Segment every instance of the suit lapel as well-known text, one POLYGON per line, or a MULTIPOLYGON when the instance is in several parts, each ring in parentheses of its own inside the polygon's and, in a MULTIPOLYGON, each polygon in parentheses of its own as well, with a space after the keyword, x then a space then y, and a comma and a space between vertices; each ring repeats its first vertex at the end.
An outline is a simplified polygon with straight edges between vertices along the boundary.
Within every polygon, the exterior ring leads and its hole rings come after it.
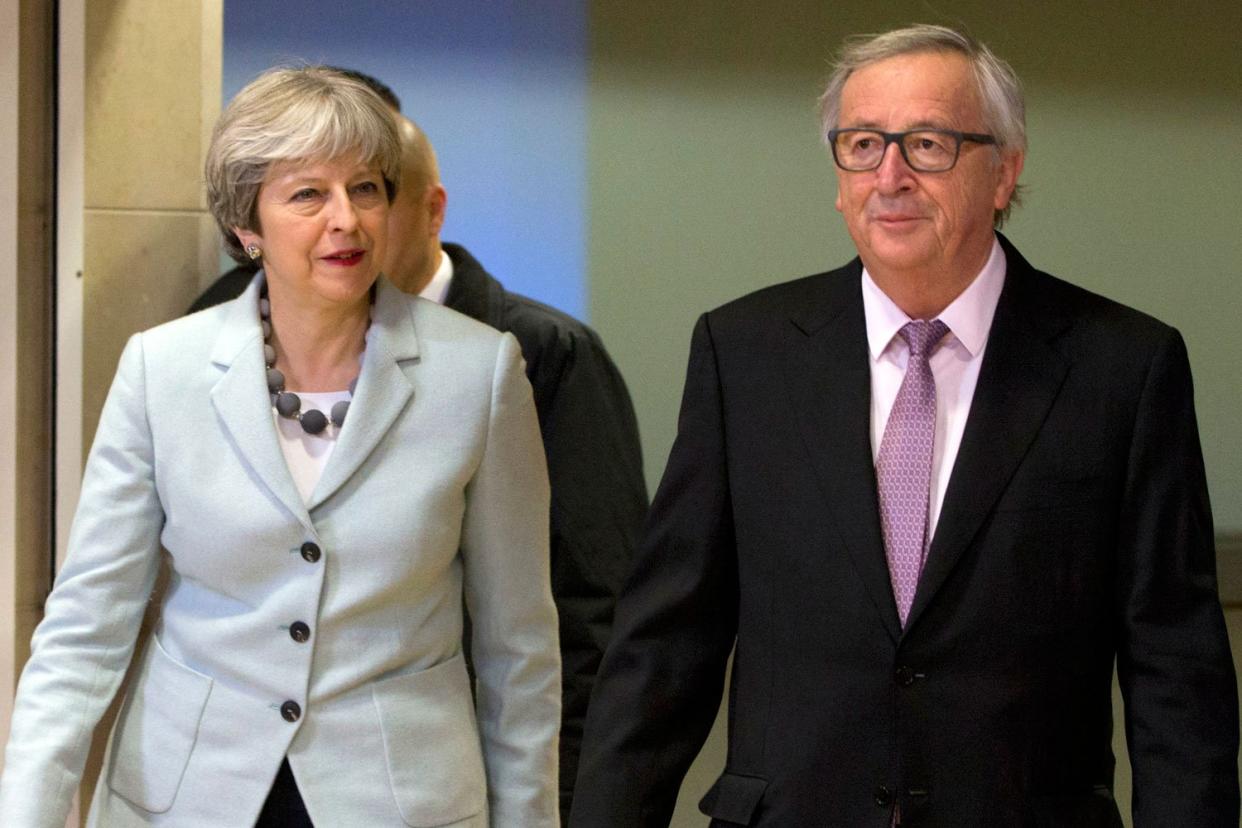
POLYGON ((453 275, 445 298, 444 305, 499 330, 505 330, 505 290, 466 249, 458 245, 447 242, 442 244, 443 253, 449 257, 453 266, 453 275))
POLYGON ((412 397, 415 390, 402 367, 402 362, 418 358, 419 350, 413 319, 414 303, 382 277, 377 284, 377 291, 363 364, 347 419, 323 474, 307 502, 307 509, 312 510, 331 496, 353 475, 379 443, 412 397))
POLYGON ((860 266, 857 262, 813 282, 824 290, 792 317, 795 331, 791 347, 788 383, 792 393, 798 424, 836 527, 871 600, 894 642, 898 639, 901 629, 886 562, 878 513, 876 484, 870 446, 870 368, 860 282, 860 266))
POLYGON ((1038 284, 1047 277, 1037 272, 1002 238, 1008 262, 1006 281, 993 322, 965 429, 944 499, 938 524, 906 625, 908 631, 935 596, 993 508, 1040 429, 1069 369, 1066 361, 1048 344, 1070 321, 1045 301, 1049 293, 1038 284))
POLYGON ((280 448, 267 387, 258 310, 258 297, 262 282, 262 278, 251 281, 250 286, 230 306, 212 352, 211 361, 226 371, 210 392, 211 402, 242 458, 272 495, 312 533, 314 528, 291 476, 280 448))

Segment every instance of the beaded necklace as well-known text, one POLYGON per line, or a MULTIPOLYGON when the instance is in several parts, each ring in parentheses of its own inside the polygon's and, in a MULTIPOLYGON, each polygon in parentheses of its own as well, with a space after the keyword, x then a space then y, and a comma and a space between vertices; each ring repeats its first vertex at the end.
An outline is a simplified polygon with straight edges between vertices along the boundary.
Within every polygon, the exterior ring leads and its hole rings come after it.
POLYGON ((260 296, 259 309, 263 334, 267 384, 275 410, 280 416, 298 421, 306 433, 319 436, 331 422, 338 430, 343 426, 357 382, 356 376, 347 387, 351 399, 335 402, 328 415, 317 409, 312 408, 302 411, 300 397, 296 394, 285 390, 285 378, 282 372, 275 367, 276 352, 270 341, 273 328, 270 319, 270 303, 265 290, 260 296))

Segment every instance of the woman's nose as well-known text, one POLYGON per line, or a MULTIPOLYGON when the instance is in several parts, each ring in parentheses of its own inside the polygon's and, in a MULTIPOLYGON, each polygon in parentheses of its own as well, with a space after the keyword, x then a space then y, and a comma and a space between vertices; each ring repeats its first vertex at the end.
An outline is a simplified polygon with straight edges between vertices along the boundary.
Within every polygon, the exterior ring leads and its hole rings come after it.
POLYGON ((348 192, 334 190, 328 206, 329 211, 329 229, 333 231, 351 232, 357 227, 358 221, 357 210, 348 192))

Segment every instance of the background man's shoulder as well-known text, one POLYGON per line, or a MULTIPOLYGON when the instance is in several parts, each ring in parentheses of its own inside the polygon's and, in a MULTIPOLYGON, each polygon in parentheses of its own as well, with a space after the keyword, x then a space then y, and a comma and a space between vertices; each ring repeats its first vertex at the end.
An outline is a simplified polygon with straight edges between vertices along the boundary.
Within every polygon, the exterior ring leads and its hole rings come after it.
POLYGON ((590 326, 562 311, 532 298, 508 290, 460 245, 445 243, 444 248, 454 262, 454 276, 445 305, 501 330, 512 333, 520 343, 532 380, 544 374, 559 375, 569 360, 582 364, 600 363, 611 367, 611 360, 599 336, 590 326))
POLYGON ((590 326, 560 310, 523 295, 505 291, 504 314, 504 329, 511 331, 523 345, 524 351, 528 343, 533 349, 543 353, 563 353, 583 348, 604 352, 604 347, 599 336, 590 326))
POLYGON ((197 298, 189 308, 186 313, 193 313, 223 303, 239 296, 249 284, 257 271, 252 267, 238 266, 223 274, 197 298))

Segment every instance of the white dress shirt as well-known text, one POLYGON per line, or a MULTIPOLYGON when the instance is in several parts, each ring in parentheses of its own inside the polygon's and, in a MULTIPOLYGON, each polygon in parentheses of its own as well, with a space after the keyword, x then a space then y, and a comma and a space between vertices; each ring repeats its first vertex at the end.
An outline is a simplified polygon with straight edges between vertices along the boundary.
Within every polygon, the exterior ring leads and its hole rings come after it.
MULTIPOLYGON (((280 416, 273 407, 272 412, 277 428, 281 449, 295 484, 304 503, 308 501, 324 470, 335 446, 338 430, 331 422, 319 435, 307 434, 298 421, 280 416)), ((292 391, 302 400, 301 411, 317 409, 329 416, 335 402, 351 399, 351 394, 346 390, 327 392, 292 391)))
MULTIPOLYGON (((928 538, 933 538, 941 507, 965 427, 992 321, 1005 280, 1006 260, 1000 244, 994 239, 990 256, 980 272, 965 290, 936 317, 945 323, 950 331, 931 355, 930 362, 936 386, 936 423, 929 502, 928 538)), ((871 437, 873 461, 877 458, 885 426, 904 376, 909 348, 897 332, 911 320, 876 284, 865 268, 862 274, 862 290, 870 357, 871 397, 871 437)))
POLYGON ((444 304, 454 271, 452 261, 448 254, 441 250, 438 267, 432 278, 424 288, 420 291, 419 296, 441 305, 444 304))

